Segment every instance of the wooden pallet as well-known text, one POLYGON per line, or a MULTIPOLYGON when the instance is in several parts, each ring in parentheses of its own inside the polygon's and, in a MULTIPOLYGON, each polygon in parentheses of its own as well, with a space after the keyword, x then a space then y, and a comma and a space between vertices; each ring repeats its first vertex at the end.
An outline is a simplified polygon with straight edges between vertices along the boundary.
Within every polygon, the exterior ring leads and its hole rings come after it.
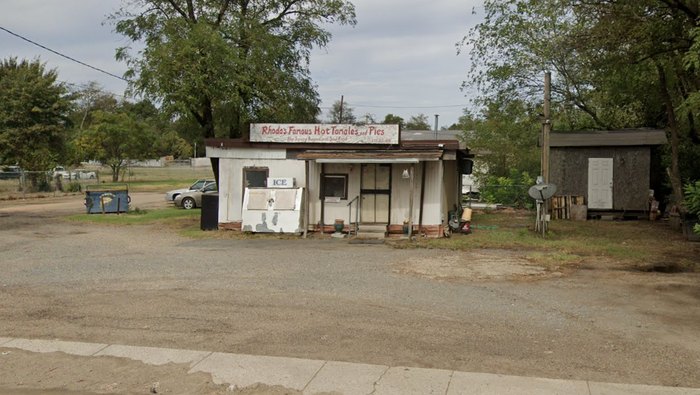
POLYGON ((571 219, 571 209, 572 205, 584 205, 584 196, 563 195, 565 196, 555 196, 552 198, 551 217, 553 219, 571 219))

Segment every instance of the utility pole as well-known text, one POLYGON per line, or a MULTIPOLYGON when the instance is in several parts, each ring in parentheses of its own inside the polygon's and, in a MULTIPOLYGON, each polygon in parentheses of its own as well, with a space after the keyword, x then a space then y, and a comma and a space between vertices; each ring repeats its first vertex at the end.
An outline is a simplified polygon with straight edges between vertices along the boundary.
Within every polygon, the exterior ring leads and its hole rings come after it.
MULTIPOLYGON (((550 143, 551 121, 551 102, 551 73, 546 71, 544 78, 544 101, 543 110, 544 114, 542 134, 542 149, 541 164, 542 176, 544 184, 549 184, 550 174, 550 143)), ((541 203, 538 202, 538 223, 539 229, 544 237, 547 231, 548 226, 549 208, 549 199, 542 199, 541 203)))
POLYGON ((344 97, 345 96, 341 95, 340 105, 339 114, 339 120, 338 120, 340 124, 342 124, 343 114, 343 107, 344 97))
POLYGON ((551 72, 546 72, 544 77, 544 116, 543 125, 542 148, 542 161, 541 166, 544 183, 549 183, 550 173, 550 165, 549 161, 550 155, 550 143, 551 121, 551 72))

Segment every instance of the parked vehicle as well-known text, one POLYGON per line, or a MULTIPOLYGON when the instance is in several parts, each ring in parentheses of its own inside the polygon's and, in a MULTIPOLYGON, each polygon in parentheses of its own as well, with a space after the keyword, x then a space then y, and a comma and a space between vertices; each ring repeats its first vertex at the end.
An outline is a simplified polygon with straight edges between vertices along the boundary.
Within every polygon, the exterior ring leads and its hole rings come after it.
POLYGON ((53 169, 50 173, 52 177, 54 179, 60 176, 61 178, 69 180, 74 179, 78 178, 77 177, 76 173, 68 171, 62 166, 57 166, 53 168, 53 169))
POLYGON ((74 172, 75 178, 78 179, 84 180, 85 179, 95 179, 97 176, 96 172, 84 169, 76 169, 74 172))
POLYGON ((5 166, 1 168, 0 169, 0 179, 18 179, 21 177, 22 171, 20 167, 18 166, 5 166))
POLYGON ((166 201, 174 202, 175 198, 181 194, 185 192, 200 190, 201 189, 208 185, 216 183, 215 180, 207 179, 200 179, 187 188, 173 190, 166 192, 165 197, 166 201))
POLYGON ((175 198, 174 202, 176 206, 181 207, 185 209, 191 209, 201 207, 202 195, 205 194, 215 193, 218 192, 217 183, 210 183, 201 189, 197 190, 184 192, 180 194, 175 198))

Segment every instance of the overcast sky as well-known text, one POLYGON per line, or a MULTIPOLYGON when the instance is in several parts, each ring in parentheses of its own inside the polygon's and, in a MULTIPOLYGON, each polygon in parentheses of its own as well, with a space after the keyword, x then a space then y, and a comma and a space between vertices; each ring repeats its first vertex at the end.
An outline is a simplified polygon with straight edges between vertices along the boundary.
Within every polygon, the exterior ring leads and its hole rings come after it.
MULTIPOLYGON (((313 51, 311 62, 312 77, 321 96, 325 119, 328 108, 343 95, 358 117, 370 112, 379 121, 389 112, 407 118, 419 113, 427 114, 432 126, 435 114, 440 114, 439 126, 447 126, 455 122, 469 102, 469 94, 459 89, 470 65, 467 55, 457 56, 456 45, 479 20, 482 0, 354 0, 358 24, 354 27, 332 25, 328 27, 334 37, 327 47, 313 51), (476 6, 477 15, 472 15, 472 9, 476 6)), ((126 39, 112 32, 112 26, 103 23, 108 15, 119 7, 122 0, 3 0, 0 26, 81 61, 121 76, 126 69, 125 65, 114 60, 115 48, 129 43, 126 39)), ((0 30, 0 57, 40 58, 51 68, 57 68, 62 81, 79 84, 95 80, 112 93, 123 94, 127 83, 62 58, 0 30)))

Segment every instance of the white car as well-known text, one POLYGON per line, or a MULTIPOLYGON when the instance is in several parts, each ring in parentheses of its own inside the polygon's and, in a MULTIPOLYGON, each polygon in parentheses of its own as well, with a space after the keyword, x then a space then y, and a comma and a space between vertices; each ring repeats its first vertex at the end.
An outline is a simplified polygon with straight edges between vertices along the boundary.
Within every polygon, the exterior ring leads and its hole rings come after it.
POLYGON ((74 172, 76 180, 77 179, 95 179, 96 177, 96 172, 83 169, 76 169, 74 172))
POLYGON ((187 188, 173 190, 166 192, 165 196, 165 200, 169 202, 174 202, 175 200, 180 194, 191 191, 200 190, 207 186, 211 184, 215 184, 217 182, 212 179, 200 179, 187 188))
POLYGON ((76 179, 77 176, 76 173, 68 171, 62 166, 57 166, 52 170, 51 174, 52 178, 54 178, 61 177, 61 178, 70 180, 71 179, 76 179))

